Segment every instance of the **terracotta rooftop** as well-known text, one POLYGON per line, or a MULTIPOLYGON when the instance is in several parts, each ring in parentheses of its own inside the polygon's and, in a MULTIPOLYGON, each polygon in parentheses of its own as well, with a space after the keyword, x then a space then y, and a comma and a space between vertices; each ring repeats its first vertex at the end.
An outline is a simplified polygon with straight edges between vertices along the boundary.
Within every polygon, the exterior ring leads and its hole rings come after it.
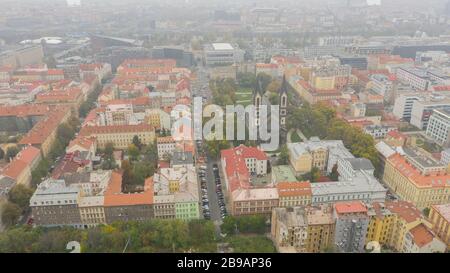
POLYGON ((95 138, 86 137, 82 136, 77 136, 75 139, 71 140, 67 148, 67 149, 71 149, 72 147, 77 146, 81 147, 85 149, 90 149, 95 142, 95 138))
POLYGON ((23 161, 19 160, 14 160, 8 164, 3 170, 2 174, 15 180, 19 177, 26 168, 29 165, 23 161))
POLYGON ((411 234, 413 238, 414 243, 419 247, 422 247, 432 242, 435 236, 433 234, 424 224, 420 224, 413 228, 409 231, 411 234))
POLYGON ((404 176, 408 178, 410 182, 414 183, 418 187, 450 187, 450 174, 438 174, 424 175, 417 169, 407 161, 405 157, 397 153, 388 158, 388 161, 404 176))
POLYGON ((281 197, 300 196, 311 196, 312 192, 311 190, 311 186, 310 182, 305 181, 307 182, 281 182, 277 183, 276 187, 278 191, 278 195, 281 197))
POLYGON ((392 212, 393 213, 397 214, 400 218, 404 219, 407 223, 413 222, 422 217, 422 214, 420 210, 415 207, 412 203, 405 201, 394 201, 390 202, 385 202, 385 208, 392 212))
POLYGON ((349 202, 339 202, 334 204, 334 208, 336 212, 336 213, 340 214, 351 213, 364 213, 368 211, 365 205, 360 201, 353 201, 349 202))
POLYGON ((24 162, 28 165, 30 165, 35 159, 39 157, 41 152, 40 149, 36 148, 32 146, 27 146, 17 154, 15 158, 16 160, 20 160, 24 162))
POLYGON ((153 127, 151 125, 145 124, 138 124, 136 125, 123 125, 101 126, 86 126, 81 129, 80 134, 82 136, 90 136, 94 134, 105 134, 122 133, 143 132, 149 132, 153 131, 153 127))
POLYGON ((54 108, 53 107, 53 111, 39 121, 19 142, 20 145, 26 145, 30 144, 39 145, 45 142, 52 132, 54 132, 61 123, 65 115, 70 111, 67 107, 63 106, 59 106, 54 108))
POLYGON ((149 205, 153 204, 153 195, 154 197, 153 188, 153 178, 151 177, 145 180, 144 191, 139 193, 122 193, 122 174, 118 172, 114 171, 111 176, 111 180, 105 192, 104 197, 104 207, 122 206, 143 205, 149 205))

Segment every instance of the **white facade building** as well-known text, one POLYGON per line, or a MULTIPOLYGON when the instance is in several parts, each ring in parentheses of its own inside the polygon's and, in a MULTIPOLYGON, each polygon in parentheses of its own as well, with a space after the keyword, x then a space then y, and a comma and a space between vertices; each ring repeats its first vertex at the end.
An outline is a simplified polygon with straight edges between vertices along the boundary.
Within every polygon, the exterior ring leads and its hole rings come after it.
POLYGON ((428 122, 428 125, 426 131, 426 135, 431 138, 439 144, 444 146, 448 146, 449 142, 450 122, 450 109, 435 109, 428 122))

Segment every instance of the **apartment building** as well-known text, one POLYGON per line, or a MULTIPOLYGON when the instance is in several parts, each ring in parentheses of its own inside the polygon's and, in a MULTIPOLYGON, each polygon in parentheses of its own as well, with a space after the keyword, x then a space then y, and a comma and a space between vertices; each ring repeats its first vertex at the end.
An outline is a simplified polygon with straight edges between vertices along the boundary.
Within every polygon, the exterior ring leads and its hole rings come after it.
POLYGON ((412 87, 417 90, 428 90, 428 88, 430 84, 430 80, 425 71, 415 68, 399 68, 396 72, 397 79, 404 83, 408 84, 412 87))
POLYGON ((424 101, 420 100, 414 102, 412 107, 410 123, 418 128, 422 130, 426 130, 428 125, 429 120, 435 109, 441 109, 450 110, 450 99, 443 96, 437 95, 433 95, 429 97, 424 101))
POLYGON ((228 43, 213 43, 205 45, 204 50, 204 62, 207 66, 224 65, 229 65, 242 62, 244 58, 244 51, 238 48, 237 45, 232 45, 228 43))
POLYGON ((289 152, 289 156, 290 164, 294 171, 298 174, 310 172, 314 166, 324 173, 329 173, 337 162, 338 157, 350 158, 354 156, 344 147, 342 140, 321 140, 316 137, 312 137, 310 140, 298 143, 288 143, 287 145, 289 152))
POLYGON ((89 137, 95 137, 97 140, 97 144, 99 148, 104 148, 107 143, 113 143, 114 147, 120 149, 125 149, 132 143, 134 136, 138 136, 141 142, 146 145, 150 144, 154 141, 155 135, 154 127, 146 124, 139 124, 135 125, 123 125, 101 126, 83 126, 80 132, 80 136, 89 137))
POLYGON ((221 151, 221 164, 225 178, 225 183, 229 196, 230 210, 233 215, 258 214, 270 214, 273 208, 278 206, 279 199, 277 189, 271 185, 266 186, 253 184, 252 180, 257 178, 257 176, 264 176, 267 172, 267 163, 268 159, 266 154, 262 151, 255 147, 248 147, 241 145, 237 147, 221 151))
POLYGON ((103 126, 122 125, 127 125, 131 124, 132 118, 134 113, 132 104, 108 104, 105 108, 104 112, 97 112, 98 117, 98 121, 99 125, 103 126))
POLYGON ((394 104, 393 113, 396 118, 409 122, 411 120, 412 112, 413 105, 415 101, 423 100, 423 94, 422 94, 418 92, 408 92, 410 93, 405 93, 401 94, 395 99, 394 104))
POLYGON ((404 148, 405 155, 395 153, 386 159, 383 180, 387 186, 403 200, 410 201, 420 209, 426 208, 432 205, 444 204, 449 202, 450 195, 450 175, 447 174, 447 166, 428 156, 414 150, 404 148))
POLYGON ((40 226, 71 226, 79 228, 83 227, 78 206, 78 201, 80 197, 80 188, 76 185, 66 185, 65 180, 55 180, 49 179, 39 184, 35 192, 30 200, 31 216, 34 220, 34 224, 40 226))
POLYGON ((67 121, 72 115, 70 109, 65 106, 58 106, 52 107, 46 106, 48 113, 39 120, 20 140, 18 144, 22 147, 28 146, 30 145, 40 149, 42 153, 43 157, 47 157, 53 145, 57 135, 57 129, 59 125, 67 121))
POLYGON ((155 205, 155 217, 162 218, 173 218, 185 220, 198 219, 200 218, 200 211, 197 175, 193 165, 187 166, 178 166, 170 168, 162 168, 153 176, 155 197, 157 197, 157 202, 155 205))
POLYGON ((363 129, 365 133, 371 135, 374 139, 378 139, 385 138, 389 132, 396 130, 397 130, 397 127, 393 126, 385 125, 368 125, 363 128, 363 129))
POLYGON ((369 219, 367 207, 360 201, 355 201, 353 202, 339 202, 334 204, 333 216, 335 220, 335 226, 334 239, 336 250, 340 252, 354 252, 359 253, 364 251, 365 240, 367 232, 367 228, 369 223, 369 219))
POLYGON ((294 182, 280 182, 275 185, 278 191, 279 201, 279 207, 285 207, 306 206, 310 205, 312 197, 311 184, 308 182, 294 182))
POLYGON ((449 147, 450 143, 449 135, 450 131, 449 132, 450 126, 450 104, 448 109, 434 109, 432 114, 428 122, 426 130, 426 135, 432 139, 440 145, 445 147, 449 147))
POLYGON ((166 137, 157 137, 157 143, 158 157, 160 160, 167 156, 173 155, 174 150, 175 152, 176 143, 174 139, 170 136, 166 137))
POLYGON ((301 253, 307 252, 307 243, 308 227, 305 209, 302 207, 290 207, 286 208, 275 208, 272 213, 271 235, 278 252, 285 253, 301 253))
POLYGON ((431 228, 440 239, 446 244, 448 249, 450 249, 450 203, 446 203, 448 204, 436 205, 431 206, 429 214, 428 219, 431 223, 431 228))
POLYGON ((405 240, 404 247, 402 252, 407 253, 443 253, 446 251, 446 247, 445 243, 440 240, 426 225, 420 224, 409 231, 405 236, 405 240))
MULTIPOLYGON (((291 84, 301 98, 307 101, 308 103, 313 104, 323 101, 339 99, 342 97, 342 92, 339 90, 334 88, 332 89, 319 89, 311 86, 311 84, 304 80, 297 80, 291 84)), ((325 78, 320 82, 320 86, 326 86, 331 84, 335 82, 330 82, 329 78, 325 78)))
POLYGON ((119 221, 144 221, 154 217, 153 200, 154 193, 153 190, 153 179, 149 178, 145 180, 143 191, 131 193, 126 193, 122 191, 122 174, 118 172, 112 172, 111 180, 106 189, 104 195, 104 210, 106 223, 110 224, 119 221))
POLYGON ((332 248, 334 242, 335 222, 333 218, 333 210, 332 206, 328 205, 322 205, 320 206, 309 206, 305 208, 306 212, 306 217, 308 226, 307 235, 307 242, 306 246, 307 252, 313 253, 317 253, 324 252, 332 248))

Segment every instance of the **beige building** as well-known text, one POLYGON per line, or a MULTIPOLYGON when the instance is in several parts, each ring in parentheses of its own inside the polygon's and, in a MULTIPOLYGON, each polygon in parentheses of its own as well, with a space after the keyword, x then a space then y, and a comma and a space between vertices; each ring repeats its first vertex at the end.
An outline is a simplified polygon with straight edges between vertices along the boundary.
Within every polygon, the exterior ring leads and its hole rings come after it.
POLYGON ((289 207, 287 208, 275 208, 272 213, 271 235, 278 252, 285 253, 298 253, 307 252, 307 240, 308 230, 306 214, 304 208, 300 207, 289 207))
POLYGON ((404 242, 403 253, 434 253, 438 252, 443 253, 446 249, 445 243, 440 240, 428 227, 423 224, 419 224, 419 225, 411 229, 405 236, 404 242))
POLYGON ((430 212, 428 218, 431 223, 432 229, 440 239, 444 241, 450 250, 450 203, 440 205, 435 205, 431 206, 430 212))
POLYGON ((438 164, 430 158, 404 149, 407 153, 405 155, 395 154, 386 159, 384 171, 383 180, 389 188, 399 196, 403 200, 410 201, 416 206, 421 209, 440 204, 445 204, 450 202, 450 176, 446 170, 447 166, 438 164))
POLYGON ((147 145, 153 142, 155 138, 155 134, 154 127, 146 124, 140 124, 136 125, 125 125, 103 126, 86 126, 81 129, 80 134, 81 136, 90 137, 96 137, 97 141, 98 148, 104 148, 107 143, 112 143, 116 149, 126 149, 132 142, 134 136, 138 136, 140 140, 143 144, 147 145))
POLYGON ((335 222, 333 218, 332 211, 332 207, 327 205, 320 206, 316 206, 306 207, 306 215, 308 227, 307 232, 307 244, 306 246, 307 252, 316 253, 324 252, 328 249, 330 249, 334 242, 334 238, 335 222))
POLYGON ((278 191, 279 201, 279 207, 283 207, 306 206, 311 204, 312 195, 311 186, 310 182, 279 182, 276 186, 278 191))
POLYGON ((104 207, 103 205, 104 201, 104 196, 101 195, 97 196, 89 196, 81 197, 78 204, 79 208, 81 221, 85 228, 88 228, 96 226, 100 224, 104 224, 106 223, 104 207))

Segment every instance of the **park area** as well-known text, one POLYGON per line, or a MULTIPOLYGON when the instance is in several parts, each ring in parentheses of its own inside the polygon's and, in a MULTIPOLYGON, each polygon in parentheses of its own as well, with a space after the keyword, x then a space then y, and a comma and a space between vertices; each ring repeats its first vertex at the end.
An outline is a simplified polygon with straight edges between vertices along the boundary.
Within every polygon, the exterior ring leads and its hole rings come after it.
POLYGON ((235 93, 236 100, 236 104, 246 106, 252 103, 252 89, 248 88, 239 88, 235 93))

